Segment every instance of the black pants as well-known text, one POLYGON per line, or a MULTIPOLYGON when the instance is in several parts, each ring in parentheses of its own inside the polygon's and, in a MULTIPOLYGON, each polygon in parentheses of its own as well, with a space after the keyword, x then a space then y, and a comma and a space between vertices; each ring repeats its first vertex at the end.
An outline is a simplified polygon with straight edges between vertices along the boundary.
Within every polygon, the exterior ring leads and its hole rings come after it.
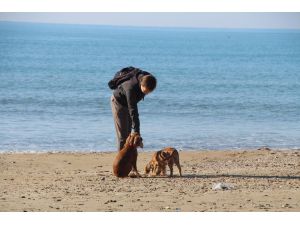
POLYGON ((115 96, 111 96, 111 104, 113 117, 116 131, 117 142, 117 146, 118 150, 121 150, 123 147, 129 134, 131 133, 132 125, 131 120, 128 109, 127 107, 120 104, 114 97, 115 96))

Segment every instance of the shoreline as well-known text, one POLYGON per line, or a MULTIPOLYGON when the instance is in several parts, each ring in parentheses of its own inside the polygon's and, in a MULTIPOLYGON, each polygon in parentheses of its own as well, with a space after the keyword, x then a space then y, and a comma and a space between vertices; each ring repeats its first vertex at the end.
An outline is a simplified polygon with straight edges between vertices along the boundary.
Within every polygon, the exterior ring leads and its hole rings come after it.
MULTIPOLYGON (((0 150, 0 155, 3 154, 65 154, 63 153, 70 154, 89 154, 110 153, 114 153, 118 151, 116 150, 0 150)), ((259 151, 259 149, 257 148, 240 148, 232 149, 234 148, 218 149, 182 149, 176 148, 180 152, 228 152, 230 151, 234 152, 249 151, 259 151)), ((268 148, 272 151, 300 151, 300 148, 297 147, 293 148, 276 148, 266 147, 268 148)), ((158 149, 149 149, 145 150, 140 148, 139 147, 138 152, 143 153, 152 153, 156 151, 158 151, 158 149)), ((263 148, 265 147, 260 147, 263 148)))
MULTIPOLYGON (((51 153, 47 152, 39 153, 0 153, 0 160, 0 211, 142 211, 146 212, 153 211, 258 211, 300 211, 300 150, 248 150, 215 150, 179 151, 181 164, 183 172, 183 177, 178 177, 178 169, 174 168, 174 178, 165 177, 117 178, 112 175, 112 163, 117 152, 67 152, 51 153), (233 188, 228 190, 213 190, 213 186, 219 183, 231 184, 233 188)), ((140 151, 137 163, 138 170, 142 175, 144 166, 151 158, 153 151, 140 151)))

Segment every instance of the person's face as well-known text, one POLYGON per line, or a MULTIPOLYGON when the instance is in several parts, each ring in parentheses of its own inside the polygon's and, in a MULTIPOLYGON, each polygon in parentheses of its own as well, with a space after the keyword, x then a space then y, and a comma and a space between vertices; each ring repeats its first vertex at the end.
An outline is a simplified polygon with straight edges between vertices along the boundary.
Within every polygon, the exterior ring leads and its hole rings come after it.
POLYGON ((146 95, 150 93, 152 92, 144 86, 142 85, 141 85, 141 91, 146 95))

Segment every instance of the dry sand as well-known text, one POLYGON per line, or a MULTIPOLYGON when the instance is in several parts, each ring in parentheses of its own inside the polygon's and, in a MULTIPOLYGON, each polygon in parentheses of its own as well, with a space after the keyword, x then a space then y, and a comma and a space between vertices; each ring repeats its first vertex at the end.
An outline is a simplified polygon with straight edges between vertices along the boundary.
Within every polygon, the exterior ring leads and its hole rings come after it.
MULTIPOLYGON (((180 159, 183 171, 183 177, 133 178, 118 179, 112 175, 112 161, 117 153, 82 153, 0 154, 0 211, 146 211, 281 211, 300 211, 300 151, 295 150, 283 151, 268 151, 251 150, 247 151, 198 151, 192 152, 180 151, 180 159), (223 182, 231 184, 235 188, 228 190, 212 190, 213 184, 223 182)), ((140 152, 138 159, 138 169, 143 174, 143 168, 154 152, 140 152)), ((179 171, 174 168, 175 176, 179 171)))

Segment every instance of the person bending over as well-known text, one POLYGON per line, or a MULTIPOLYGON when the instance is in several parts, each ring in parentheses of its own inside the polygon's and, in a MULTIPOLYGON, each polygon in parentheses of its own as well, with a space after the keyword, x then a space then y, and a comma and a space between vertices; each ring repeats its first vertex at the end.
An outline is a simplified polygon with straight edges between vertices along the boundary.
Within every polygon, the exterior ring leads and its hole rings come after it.
POLYGON ((132 132, 140 134, 140 124, 138 108, 137 104, 148 94, 152 92, 156 87, 157 80, 153 75, 148 72, 132 67, 127 67, 118 72, 115 76, 113 80, 110 81, 109 85, 111 89, 114 89, 111 98, 111 105, 115 128, 116 129, 117 143, 118 150, 121 150, 123 147, 129 134, 132 132), (110 83, 114 83, 114 87, 111 87, 110 83))

